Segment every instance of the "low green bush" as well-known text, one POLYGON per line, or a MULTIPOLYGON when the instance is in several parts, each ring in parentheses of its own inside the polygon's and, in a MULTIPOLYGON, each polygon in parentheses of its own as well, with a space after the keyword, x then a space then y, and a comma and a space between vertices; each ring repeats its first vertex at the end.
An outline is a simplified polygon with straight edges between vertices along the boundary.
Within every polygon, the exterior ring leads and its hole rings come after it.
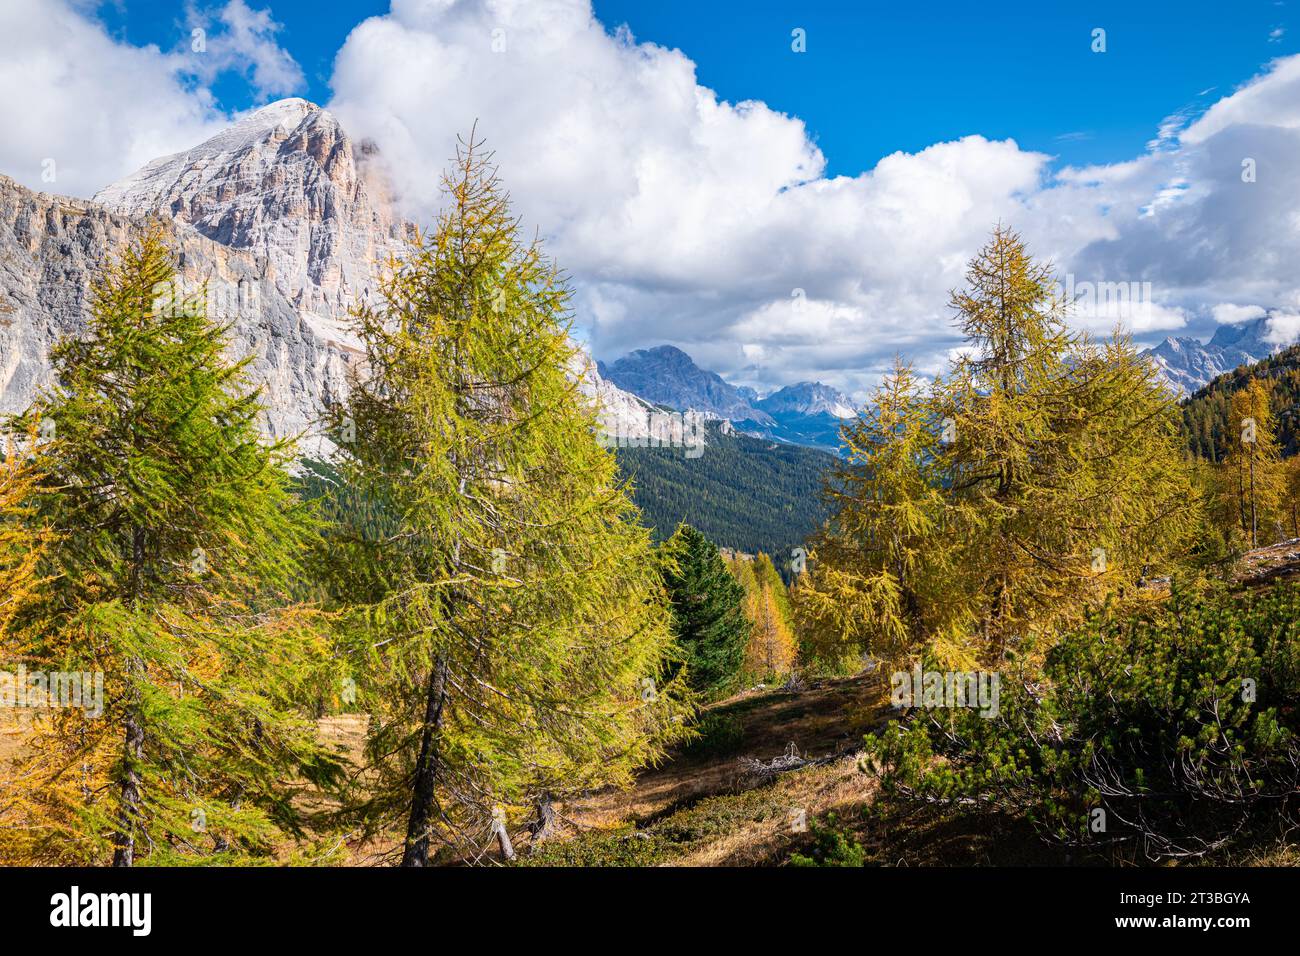
POLYGON ((837 815, 830 812, 824 821, 814 820, 809 827, 813 843, 807 854, 795 852, 789 857, 789 864, 798 867, 861 867, 866 865, 866 852, 851 832, 841 828, 837 815))
POLYGON ((1221 591, 1189 593, 1177 587, 1169 602, 1135 616, 1099 615, 1055 644, 1039 667, 1014 662, 1001 673, 1000 705, 994 718, 961 708, 915 710, 866 741, 887 793, 1015 813, 1028 817, 1051 839, 1097 848, 1124 843, 1148 859, 1201 856, 1247 838, 1257 828, 1295 820, 1300 762, 1300 586, 1286 585, 1237 597, 1221 591))

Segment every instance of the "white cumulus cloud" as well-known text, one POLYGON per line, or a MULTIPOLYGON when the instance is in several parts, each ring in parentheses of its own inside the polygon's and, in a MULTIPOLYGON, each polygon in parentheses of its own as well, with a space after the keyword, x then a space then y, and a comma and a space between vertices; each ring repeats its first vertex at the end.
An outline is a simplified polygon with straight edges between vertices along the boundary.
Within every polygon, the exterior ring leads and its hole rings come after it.
MULTIPOLYGON (((802 121, 755 102, 728 103, 700 83, 686 53, 635 40, 625 29, 606 29, 585 0, 396 2, 389 15, 366 20, 354 30, 336 59, 332 107, 355 134, 374 138, 386 154, 408 213, 426 220, 436 211, 438 175, 455 149, 455 138, 477 122, 527 223, 540 229, 579 290, 579 317, 599 355, 666 341, 678 343, 703 363, 769 385, 806 373, 852 387, 861 370, 881 366, 909 342, 921 352, 952 336, 946 290, 960 282, 966 259, 998 220, 1030 220, 1050 157, 976 135, 888 157, 856 177, 826 177, 825 160, 802 121), (794 289, 802 289, 810 307, 802 320, 791 320, 788 306, 794 289), (755 345, 772 364, 755 367, 755 345)), ((1080 215, 1075 224, 1090 236, 1105 234, 1100 218, 1080 215)))
POLYGON ((860 389, 900 352, 936 372, 958 342, 947 305, 947 290, 962 283, 965 264, 999 220, 1021 231, 1035 253, 1081 281, 1142 288, 1141 302, 1080 302, 1072 321, 1078 328, 1106 332, 1118 321, 1140 336, 1209 324, 1214 305, 1242 301, 1278 305, 1299 301, 1300 277, 1287 263, 1300 258, 1300 57, 1282 59, 1198 116, 1184 109, 1163 120, 1148 152, 1108 166, 1054 169, 1052 157, 977 135, 888 156, 855 176, 827 177, 825 159, 802 121, 755 102, 728 103, 700 84, 687 53, 643 42, 597 21, 587 0, 395 0, 390 14, 360 23, 336 58, 333 105, 349 128, 375 139, 388 156, 409 214, 427 221, 436 211, 438 174, 454 151, 456 137, 477 121, 527 224, 539 228, 576 283, 579 323, 599 356, 669 341, 709 366, 759 388, 799 378, 822 378, 850 390, 860 389), (1242 169, 1249 157, 1258 175, 1248 183, 1242 169))
POLYGON ((294 93, 303 87, 305 79, 300 66, 289 52, 280 46, 275 38, 283 27, 272 17, 270 9, 253 9, 243 0, 229 0, 224 6, 211 8, 190 7, 188 20, 191 30, 185 68, 204 82, 210 83, 223 73, 234 72, 244 76, 258 99, 264 101, 279 95, 294 93))
POLYGON ((91 14, 92 5, 74 0, 4 0, 0 5, 0 129, 0 170, 33 189, 85 197, 155 158, 188 148, 226 127, 233 118, 214 101, 207 84, 229 70, 245 75, 256 94, 275 95, 295 90, 303 76, 294 59, 274 42, 278 26, 268 10, 252 8, 242 0, 208 8, 191 8, 189 26, 177 25, 176 42, 164 50, 155 45, 137 46, 111 36, 91 14), (205 35, 195 38, 192 28, 205 29, 205 35))
POLYGON ((1239 305, 1231 303, 1221 303, 1212 307, 1211 313, 1215 321, 1221 324, 1235 324, 1259 318, 1266 314, 1266 309, 1260 306, 1248 305, 1239 305))
POLYGON ((1271 315, 1267 324, 1268 330, 1264 339, 1274 346, 1284 346, 1292 344, 1300 339, 1300 313, 1276 313, 1271 315))

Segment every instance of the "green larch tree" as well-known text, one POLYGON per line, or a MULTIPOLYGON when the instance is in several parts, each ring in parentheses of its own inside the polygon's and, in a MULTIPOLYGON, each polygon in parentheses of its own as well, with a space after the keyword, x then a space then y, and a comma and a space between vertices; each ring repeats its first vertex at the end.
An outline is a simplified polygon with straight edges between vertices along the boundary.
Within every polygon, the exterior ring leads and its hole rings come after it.
POLYGON ((1286 483, 1286 494, 1283 507, 1283 511, 1293 538, 1300 538, 1300 454, 1296 454, 1285 461, 1286 483))
POLYGON ((1227 479, 1221 484, 1235 500, 1235 511, 1242 532, 1252 548, 1271 543, 1279 537, 1283 523, 1283 504, 1286 494, 1286 472, 1282 462, 1268 385, 1262 379, 1252 378, 1247 385, 1232 394, 1230 400, 1229 425, 1234 430, 1224 463, 1227 479))
POLYGON ((967 268, 967 289, 953 294, 952 305, 972 350, 957 361, 940 389, 939 412, 952 424, 954 440, 944 453, 945 484, 959 508, 964 568, 979 570, 971 607, 985 658, 999 659, 1012 641, 1079 618, 1087 606, 1130 588, 1146 573, 1178 559, 1194 534, 1201 506, 1180 441, 1175 401, 1122 333, 1100 345, 1065 328, 1071 304, 1061 300, 1049 266, 1033 261, 1019 236, 1001 226, 967 268))
POLYGON ((0 432, 0 649, 8 648, 9 625, 21 610, 33 600, 38 583, 37 568, 44 550, 48 543, 46 535, 31 525, 32 497, 39 478, 24 450, 36 448, 39 433, 32 427, 25 436, 0 432))
POLYGON ((347 557, 340 600, 357 607, 353 628, 371 722, 366 783, 353 807, 371 830, 403 829, 401 865, 426 866, 437 846, 474 858, 498 840, 504 851, 511 820, 536 811, 545 823, 551 802, 602 785, 623 785, 686 729, 689 697, 668 675, 673 647, 666 602, 648 535, 617 476, 615 459, 597 442, 595 414, 569 373, 576 350, 569 336, 569 290, 538 242, 524 242, 489 156, 471 135, 444 179, 445 212, 381 284, 381 305, 356 312, 356 327, 367 356, 346 403, 333 411, 339 481, 363 521, 337 529, 338 546, 347 557))
POLYGON ((760 637, 761 657, 769 676, 782 676, 792 672, 797 662, 798 645, 793 614, 787 587, 771 558, 761 551, 753 560, 753 572, 761 597, 760 637))
POLYGON ((302 818, 292 796, 308 782, 327 783, 339 767, 317 742, 314 727, 295 707, 297 693, 325 651, 318 617, 293 599, 314 520, 289 492, 289 445, 264 443, 256 426, 261 407, 240 363, 227 360, 228 330, 205 315, 204 293, 185 297, 176 287, 173 258, 156 228, 128 247, 93 286, 91 319, 85 335, 60 341, 51 354, 57 385, 25 414, 18 427, 40 427, 33 517, 55 536, 37 568, 44 581, 39 600, 20 615, 26 644, 17 650, 30 669, 104 675, 102 713, 86 708, 57 710, 26 747, 16 794, 37 824, 29 851, 34 860, 137 862, 267 853, 278 836, 301 832, 302 818))
POLYGON ((868 410, 843 430, 847 462, 828 485, 833 517, 811 543, 812 571, 795 590, 805 632, 829 646, 856 646, 893 663, 928 657, 951 666, 999 662, 1019 641, 1054 632, 1112 596, 1131 594, 1144 575, 1166 573, 1188 553, 1202 526, 1202 502, 1180 440, 1176 402, 1122 333, 1101 344, 1067 330, 1070 304, 1062 301, 1049 266, 1034 262, 1018 235, 1000 226, 968 266, 966 287, 950 300, 969 347, 925 396, 908 368, 901 365, 886 379, 868 410))
POLYGON ((817 656, 831 661, 849 652, 862 652, 900 666, 934 645, 950 660, 961 660, 961 630, 966 602, 958 597, 963 570, 948 534, 951 506, 943 484, 943 443, 952 438, 951 422, 938 419, 934 401, 923 392, 911 367, 899 360, 858 416, 841 427, 844 463, 829 477, 825 493, 832 518, 810 543, 809 573, 795 591, 801 631, 817 656))

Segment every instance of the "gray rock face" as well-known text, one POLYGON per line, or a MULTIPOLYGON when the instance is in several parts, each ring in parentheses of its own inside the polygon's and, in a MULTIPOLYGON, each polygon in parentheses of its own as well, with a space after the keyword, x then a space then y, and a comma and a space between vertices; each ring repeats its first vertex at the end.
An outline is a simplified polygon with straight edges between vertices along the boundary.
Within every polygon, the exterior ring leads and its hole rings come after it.
POLYGON ((646 400, 681 410, 695 410, 710 418, 753 421, 762 424, 772 424, 773 418, 752 403, 753 391, 740 388, 725 381, 717 373, 702 369, 683 351, 669 344, 635 351, 598 370, 604 379, 646 400))
POLYGON ((704 426, 706 416, 693 412, 681 412, 652 403, 607 381, 601 374, 596 364, 584 350, 578 350, 571 364, 570 373, 578 382, 578 391, 596 409, 601 441, 608 447, 684 447, 693 452, 701 451, 707 442, 704 426))
POLYGON ((155 161, 86 202, 31 192, 7 179, 0 180, 0 412, 21 411, 50 380, 48 349, 61 336, 78 334, 86 327, 89 286, 98 269, 152 222, 162 222, 177 253, 181 286, 191 292, 207 283, 210 315, 231 323, 235 357, 254 356, 249 372, 263 391, 267 433, 276 437, 303 435, 302 451, 315 454, 329 445, 316 431, 322 405, 345 394, 347 368, 360 354, 347 322, 353 303, 375 297, 380 272, 389 255, 400 255, 410 227, 396 221, 373 149, 356 148, 331 114, 303 100, 285 100, 261 109, 227 131, 190 150, 155 161))
MULTIPOLYGON (((24 410, 40 390, 53 384, 48 351, 59 338, 81 334, 87 326, 91 283, 104 263, 150 225, 147 217, 124 215, 94 203, 31 191, 0 175, 0 415, 24 410)), ((179 277, 182 287, 191 291, 208 282, 211 314, 232 324, 232 351, 239 357, 253 355, 250 374, 263 389, 267 432, 277 437, 307 433, 311 443, 315 420, 326 398, 343 393, 346 369, 353 356, 320 336, 271 278, 268 259, 212 241, 182 222, 163 222, 180 263, 179 277)))
POLYGON ((755 403, 757 407, 776 417, 786 414, 814 415, 824 414, 840 419, 851 418, 856 415, 856 410, 851 400, 839 390, 819 382, 803 382, 784 387, 755 403))
POLYGON ((413 230, 394 216, 386 179, 373 147, 356 147, 332 114, 302 99, 285 99, 258 110, 228 130, 187 151, 152 161, 139 171, 97 193, 94 201, 127 214, 156 214, 188 224, 205 237, 232 248, 249 250, 267 261, 267 278, 320 337, 346 348, 357 347, 346 317, 355 303, 374 300, 379 273, 390 256, 400 256, 413 230))

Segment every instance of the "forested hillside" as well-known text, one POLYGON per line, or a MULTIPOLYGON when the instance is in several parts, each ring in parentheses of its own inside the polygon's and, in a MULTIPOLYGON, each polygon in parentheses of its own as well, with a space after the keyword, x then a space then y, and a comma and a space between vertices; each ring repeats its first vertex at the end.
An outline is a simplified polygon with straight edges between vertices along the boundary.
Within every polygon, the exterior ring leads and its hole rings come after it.
POLYGON ((738 434, 722 435, 715 424, 709 426, 707 447, 699 458, 686 458, 680 448, 620 448, 617 455, 621 473, 633 479, 633 498, 658 541, 668 538, 680 521, 688 522, 720 546, 751 553, 761 551, 778 556, 778 563, 803 541, 825 516, 819 497, 822 473, 835 464, 834 456, 812 449, 779 444, 738 434))
POLYGON ((1260 378, 1268 384, 1270 404, 1276 420, 1278 440, 1283 456, 1290 456, 1300 452, 1300 346, 1294 346, 1253 365, 1244 365, 1215 379, 1192 395, 1182 406, 1183 430, 1190 448, 1197 457, 1217 462, 1222 461, 1229 444, 1239 432, 1238 428, 1229 426, 1231 396, 1243 389, 1252 378, 1260 378))

